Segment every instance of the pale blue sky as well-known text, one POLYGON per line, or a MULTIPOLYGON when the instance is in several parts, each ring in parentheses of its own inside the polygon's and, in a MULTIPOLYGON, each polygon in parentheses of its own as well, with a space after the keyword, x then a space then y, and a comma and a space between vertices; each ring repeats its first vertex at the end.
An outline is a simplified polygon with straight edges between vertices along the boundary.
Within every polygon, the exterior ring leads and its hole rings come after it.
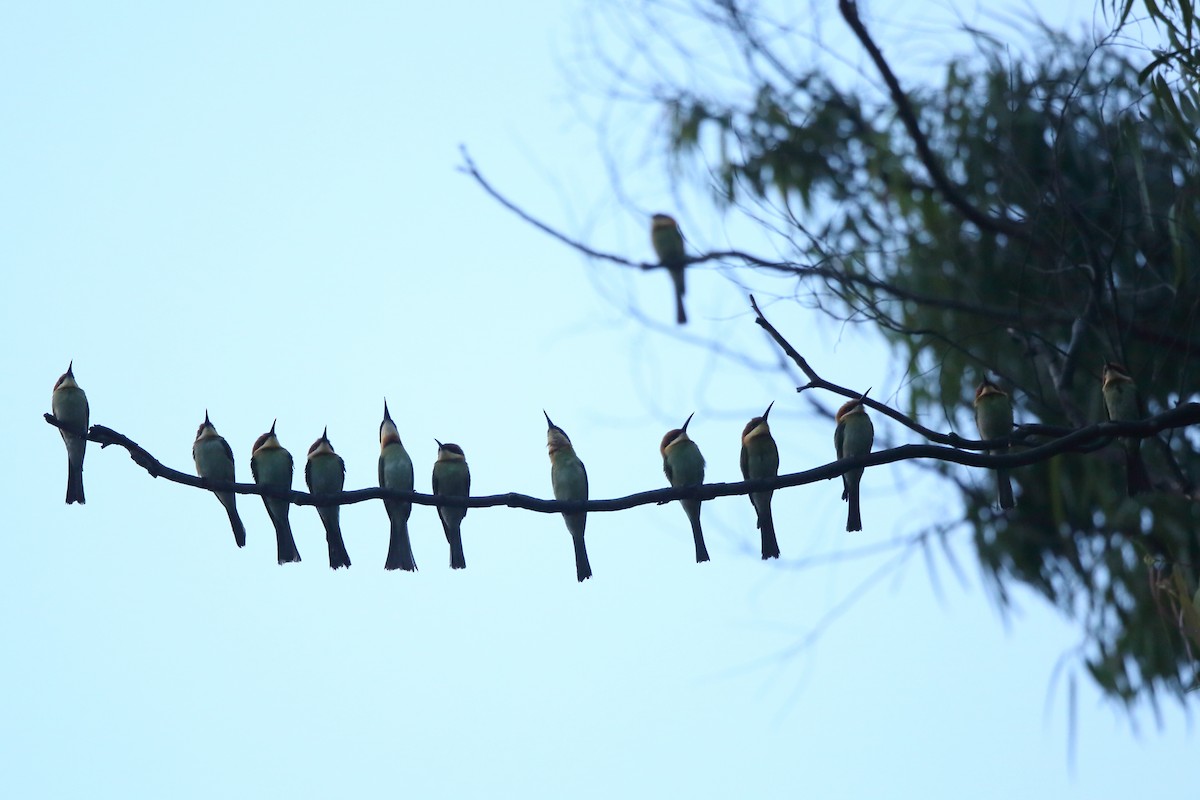
MULTIPOLYGON (((301 565, 275 566, 273 531, 257 498, 240 499, 250 543, 238 552, 218 503, 205 493, 150 478, 117 449, 88 448, 85 506, 64 506, 65 457, 57 432, 42 423, 53 382, 72 358, 94 421, 121 430, 173 467, 191 470, 190 443, 206 409, 234 449, 240 479, 247 480, 250 445, 272 422, 298 462, 324 426, 347 463, 347 487, 373 485, 385 394, 427 492, 435 437, 464 446, 478 493, 550 494, 543 408, 569 433, 588 468, 594 498, 664 486, 657 441, 689 414, 712 481, 734 481, 741 424, 770 403, 786 472, 832 460, 832 430, 806 410, 782 375, 760 375, 711 354, 688 337, 710 335, 768 365, 777 355, 753 324, 742 292, 714 269, 692 276, 688 302, 696 325, 675 336, 667 278, 589 264, 508 214, 455 169, 464 143, 491 180, 533 211, 610 249, 650 259, 645 218, 613 200, 594 129, 578 114, 604 107, 576 96, 581 4, 447 4, 29 3, 0 7, 0 250, 8 285, 0 300, 6 382, 0 405, 16 454, 5 472, 8 544, 0 570, 0 617, 7 645, 0 663, 0 783, 7 797, 507 796, 890 797, 1113 797, 1166 793, 1194 786, 1195 733, 1177 708, 1137 716, 1141 736, 1081 678, 1075 768, 1068 767, 1067 683, 1050 677, 1079 634, 1037 600, 1022 594, 1007 625, 988 602, 966 546, 954 546, 967 580, 961 584, 936 554, 937 589, 923 557, 859 590, 888 556, 799 568, 798 560, 902 538, 959 512, 952 494, 909 469, 871 470, 864 481, 864 534, 849 537, 834 482, 780 492, 775 505, 784 563, 760 563, 750 503, 731 497, 704 506, 712 563, 696 566, 683 512, 659 506, 589 517, 588 542, 595 579, 578 586, 562 519, 506 509, 473 510, 463 523, 468 570, 451 574, 442 530, 428 507, 412 514, 417 575, 385 573, 386 517, 378 502, 345 508, 342 521, 353 568, 331 573, 316 512, 292 509, 301 565), (850 594, 862 599, 801 654, 786 653, 850 594)), ((785 302, 769 313, 829 378, 894 396, 902 381, 878 345, 785 302)), ((630 204, 647 211, 679 207, 656 162, 629 166, 630 204)), ((923 29, 899 8, 880 24, 884 40, 936 63, 923 29)), ((721 246, 728 235, 692 188, 680 216, 692 240, 721 246)), ((620 128, 620 153, 651 153, 647 130, 620 128)), ((833 30, 832 2, 813 4, 833 30)))

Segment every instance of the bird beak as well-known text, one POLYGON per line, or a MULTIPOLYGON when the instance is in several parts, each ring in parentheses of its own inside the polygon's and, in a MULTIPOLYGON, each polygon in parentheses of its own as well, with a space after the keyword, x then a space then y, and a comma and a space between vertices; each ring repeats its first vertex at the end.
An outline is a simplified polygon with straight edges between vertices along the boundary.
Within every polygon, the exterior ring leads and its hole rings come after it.
POLYGON ((443 445, 440 441, 435 438, 435 442, 436 442, 439 448, 439 451, 443 446, 443 445))
POLYGON ((553 423, 546 412, 543 409, 543 413, 545 417, 548 424, 548 428, 553 428, 555 427, 553 423))
POLYGON ((206 408, 204 424, 207 425, 211 425, 208 412, 206 408))
POLYGON ((386 399, 385 397, 384 415, 384 419, 390 421, 391 419, 386 399))
POLYGON ((274 435, 275 431, 275 426, 277 421, 277 417, 273 422, 269 432, 270 434, 274 435))
POLYGON ((327 440, 327 425, 323 430, 322 438, 323 440, 327 440))
POLYGON ((681 428, 681 432, 686 433, 688 425, 693 417, 695 412, 691 413, 681 428))
POLYGON ((764 421, 767 420, 770 411, 773 406, 773 400, 767 408, 762 417, 764 421))

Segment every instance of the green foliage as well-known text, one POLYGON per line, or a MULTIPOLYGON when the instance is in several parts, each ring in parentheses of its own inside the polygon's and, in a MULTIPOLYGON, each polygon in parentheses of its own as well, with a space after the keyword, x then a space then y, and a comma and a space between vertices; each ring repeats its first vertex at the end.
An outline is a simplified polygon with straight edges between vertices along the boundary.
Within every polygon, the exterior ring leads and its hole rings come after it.
MULTIPOLYGON (((1076 426, 1103 418, 1099 371, 1105 359, 1124 362, 1136 378, 1148 413, 1161 411, 1195 389, 1200 373, 1200 274, 1200 178, 1192 152, 1197 105, 1184 94, 1174 106, 1147 97, 1136 66, 1111 50, 1095 50, 1045 32, 1040 57, 1012 65, 1007 52, 979 36, 980 56, 948 65, 944 85, 908 96, 937 160, 963 199, 999 224, 976 226, 935 185, 891 103, 847 91, 815 72, 784 86, 762 85, 740 109, 708 98, 681 97, 674 103, 674 146, 678 154, 718 153, 719 196, 725 201, 802 207, 813 223, 792 239, 797 264, 834 261, 844 277, 833 282, 853 318, 874 322, 910 365, 912 410, 921 419, 939 418, 974 438, 969 412, 974 387, 988 370, 1013 390, 1018 422, 1076 426)), ((1196 684, 1198 644, 1164 601, 1167 589, 1149 573, 1173 568, 1193 586, 1200 564, 1200 508, 1188 495, 1200 461, 1196 438, 1179 434, 1143 445, 1149 468, 1162 492, 1134 499, 1125 496, 1121 453, 1116 446, 1015 471, 1019 508, 1005 517, 992 508, 994 484, 982 477, 965 487, 966 522, 973 527, 976 552, 1002 604, 1015 583, 1031 588, 1082 624, 1086 667, 1103 690, 1124 701, 1185 693, 1196 684)), ((1172 93, 1160 74, 1153 76, 1154 97, 1172 93)))

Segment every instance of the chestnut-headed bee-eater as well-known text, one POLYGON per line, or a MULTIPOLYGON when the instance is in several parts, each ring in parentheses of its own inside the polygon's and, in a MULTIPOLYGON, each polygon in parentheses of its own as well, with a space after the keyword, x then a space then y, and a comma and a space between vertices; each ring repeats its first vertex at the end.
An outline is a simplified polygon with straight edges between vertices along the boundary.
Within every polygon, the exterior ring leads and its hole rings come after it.
MULTIPOLYGON (((1004 438, 1010 435, 1014 424, 1012 404, 1008 394, 1003 391, 985 376, 983 381, 976 389, 974 403, 975 416, 980 437, 985 440, 1004 438)), ((999 504, 1002 509, 1013 508, 1015 504, 1008 469, 995 469, 999 504)), ((986 451, 990 454, 1003 454, 1008 452, 1008 446, 1001 449, 986 451)))
POLYGON ((687 320, 683 299, 685 291, 685 270, 687 259, 683 237, 676 221, 669 215, 662 213, 652 215, 651 234, 651 242, 660 263, 667 269, 673 284, 676 302, 677 324, 685 324, 687 320))
MULTIPOLYGON (((548 453, 551 464, 551 482, 555 499, 561 501, 573 500, 584 501, 588 500, 588 481, 585 466, 577 455, 567 434, 550 420, 547 413, 543 411, 548 425, 547 440, 548 453)), ((592 573, 586 550, 584 535, 586 523, 586 512, 563 512, 563 517, 574 544, 577 580, 581 582, 591 577, 592 573)))
MULTIPOLYGON (((676 488, 703 484, 705 461, 697 445, 687 434, 687 429, 694 412, 685 421, 681 428, 671 430, 664 435, 659 448, 663 459, 663 470, 671 486, 676 488)), ((684 498, 679 501, 690 523, 694 539, 696 563, 710 561, 704 541, 700 517, 701 500, 692 498, 684 498)))
MULTIPOLYGON (((310 493, 317 495, 340 493, 344 489, 345 462, 334 450, 327 436, 327 427, 321 437, 312 444, 308 450, 305 468, 305 480, 310 493)), ((340 505, 316 506, 326 534, 330 569, 352 566, 340 529, 340 505)))
MULTIPOLYGON (((293 460, 291 454, 281 446, 275 432, 275 421, 270 430, 258 437, 252 448, 251 471, 256 484, 279 487, 290 491, 293 477, 293 460)), ((263 496, 264 505, 275 528, 277 540, 277 558, 280 565, 291 562, 299 562, 301 558, 296 547, 288 518, 290 506, 289 500, 263 496)))
MULTIPOLYGON (((1106 362, 1103 368, 1102 379, 1102 392, 1108 418, 1113 421, 1136 421, 1143 418, 1141 411, 1136 385, 1125 367, 1115 362, 1106 362)), ((1127 494, 1131 496, 1150 491, 1152 487, 1141 453, 1141 439, 1136 437, 1121 437, 1120 442, 1125 452, 1127 494)))
MULTIPOLYGON (((67 371, 56 380, 52 394, 52 414, 59 421, 72 426, 86 435, 89 425, 89 408, 86 395, 76 382, 73 373, 73 359, 69 364, 67 371)), ((76 503, 85 503, 82 475, 87 439, 83 436, 60 428, 60 433, 65 445, 68 457, 68 480, 65 500, 67 504, 76 503)))
MULTIPOLYGON (((217 433, 206 410, 205 420, 198 428, 192 451, 194 463, 199 477, 207 479, 231 482, 236 481, 233 453, 227 441, 217 433)), ((246 542, 246 532, 236 508, 236 493, 229 491, 214 491, 214 494, 226 511, 231 525, 237 546, 244 547, 246 542)))
MULTIPOLYGON (((873 444, 873 426, 864 406, 866 394, 861 397, 843 404, 837 412, 834 439, 836 453, 839 460, 869 454, 873 444)), ((848 502, 847 531, 862 531, 860 508, 860 483, 864 470, 859 468, 843 473, 844 490, 841 498, 848 502)))
MULTIPOLYGON (((432 483, 433 495, 469 497, 470 474, 463 450, 459 445, 451 443, 444 444, 436 440, 439 446, 438 455, 433 468, 432 483)), ((461 523, 467 512, 467 507, 438 506, 438 512, 450 549, 450 566, 454 569, 462 569, 466 567, 461 531, 461 523)))
MULTIPOLYGON (((744 480, 767 479, 777 477, 779 466, 779 451, 771 434, 767 418, 773 405, 772 401, 762 416, 753 417, 744 427, 741 439, 740 464, 744 480)), ((752 492, 748 495, 757 514, 757 526, 761 531, 762 559, 780 558, 780 551, 773 523, 771 508, 772 490, 752 492)))
MULTIPOLYGON (((391 417, 385 400, 384 415, 379 431, 381 451, 378 462, 379 485, 383 488, 405 491, 412 491, 414 487, 414 471, 412 462, 401 441, 397 427, 391 417)), ((408 530, 408 522, 411 513, 412 503, 408 501, 385 499, 384 503, 390 522, 389 548, 385 562, 385 570, 417 571, 408 530)))

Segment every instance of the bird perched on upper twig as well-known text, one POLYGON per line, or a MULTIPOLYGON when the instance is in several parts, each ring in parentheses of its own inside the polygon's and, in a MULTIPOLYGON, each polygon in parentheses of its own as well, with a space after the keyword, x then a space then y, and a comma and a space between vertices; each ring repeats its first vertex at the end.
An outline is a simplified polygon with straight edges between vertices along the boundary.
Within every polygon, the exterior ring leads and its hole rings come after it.
MULTIPOLYGON (((543 411, 548 425, 547 444, 551 467, 551 479, 553 492, 556 500, 575 500, 586 501, 588 497, 588 481, 585 466, 577 455, 567 434, 550 420, 547 413, 543 411)), ((575 554, 577 580, 581 582, 591 577, 592 573, 587 554, 584 537, 586 522, 586 511, 562 513, 567 528, 572 537, 575 554)))
MULTIPOLYGON (((836 453, 839 460, 869 454, 873 444, 873 426, 864 406, 867 392, 859 398, 846 403, 837 411, 834 440, 836 453)), ((859 468, 843 473, 844 490, 842 496, 848 503, 847 531, 862 531, 860 508, 859 486, 864 470, 859 468)))
MULTIPOLYGON (((236 481, 233 453, 227 441, 217 433, 206 410, 204 422, 198 428, 192 451, 194 463, 199 477, 207 479, 231 482, 236 481)), ((236 493, 229 491, 213 491, 215 495, 226 511, 231 525, 237 546, 244 547, 246 542, 246 532, 236 508, 236 493)))
MULTIPOLYGON (((1143 418, 1135 382, 1124 366, 1114 362, 1105 362, 1102 375, 1102 392, 1108 418, 1113 421, 1136 421, 1143 418)), ((1141 454, 1141 439, 1136 437, 1121 437, 1120 442, 1125 452, 1127 495, 1132 496, 1152 490, 1152 485, 1141 454)))
POLYGON ((685 270, 687 259, 683 237, 675 219, 664 213, 657 213, 652 216, 651 233, 651 242, 659 261, 667 270, 671 278, 675 292, 677 324, 685 324, 687 320, 683 299, 685 291, 685 270))
MULTIPOLYGON (((470 473, 463 450, 459 445, 451 443, 444 444, 435 439, 439 447, 438 455, 433 468, 432 485, 434 495, 469 497, 470 473)), ((454 569, 462 569, 466 567, 461 531, 461 523, 467 512, 467 507, 438 506, 438 511, 450 549, 450 566, 454 569)))
MULTIPOLYGON (((344 485, 345 467, 344 460, 336 454, 327 436, 327 427, 319 439, 312 444, 308 451, 305 469, 305 480, 310 492, 315 495, 335 494, 342 492, 344 485)), ((339 517, 340 505, 316 506, 326 533, 330 569, 352 566, 340 529, 339 517)))
MULTIPOLYGON (((290 491, 293 477, 293 460, 291 454, 281 446, 275 432, 275 420, 270 430, 256 439, 252 449, 251 470, 256 484, 281 487, 290 491)), ((263 502, 276 531, 278 564, 301 561, 290 527, 288 516, 290 508, 290 501, 263 495, 263 502)))
MULTIPOLYGON (((985 376, 982 383, 976 389, 974 403, 975 416, 980 436, 983 440, 1000 439, 1010 435, 1013 428, 1013 408, 1009 396, 985 376)), ((995 469, 999 505, 1003 509, 1013 508, 1015 504, 1008 469, 995 469)), ((986 451, 990 454, 1003 454, 1008 452, 1008 446, 1001 449, 986 451)))
MULTIPOLYGON (((663 458, 663 470, 671 486, 676 488, 703 484, 705 461, 697 445, 686 433, 694 412, 685 421, 682 427, 668 431, 664 436, 660 445, 660 452, 663 458)), ((693 498, 684 498, 679 501, 690 523, 694 540, 696 563, 710 561, 705 544, 700 517, 701 500, 693 498)))
MULTIPOLYGON (((389 413, 385 399, 384 417, 379 430, 381 450, 378 462, 379 485, 384 488, 406 491, 412 491, 414 487, 414 472, 412 462, 402 443, 396 426, 389 413)), ((408 530, 408 521, 411 513, 412 503, 407 501, 385 499, 384 504, 390 523, 389 547, 385 563, 385 570, 401 569, 407 571, 417 571, 408 530)))
POLYGON ((72 426, 81 433, 70 432, 60 428, 60 432, 66 448, 68 457, 68 481, 65 500, 66 504, 77 503, 85 503, 82 473, 87 441, 85 435, 89 426, 89 407, 85 392, 79 386, 73 376, 73 359, 69 364, 67 371, 56 380, 52 394, 52 414, 58 421, 72 426))
MULTIPOLYGON (((772 478, 777 477, 779 465, 779 451, 771 434, 767 418, 773 405, 772 401, 762 416, 753 417, 744 427, 741 439, 740 465, 743 478, 749 480, 772 478)), ((780 551, 774 527, 771 509, 772 488, 764 491, 752 492, 748 495, 757 515, 757 526, 760 530, 762 559, 780 558, 780 551)))

